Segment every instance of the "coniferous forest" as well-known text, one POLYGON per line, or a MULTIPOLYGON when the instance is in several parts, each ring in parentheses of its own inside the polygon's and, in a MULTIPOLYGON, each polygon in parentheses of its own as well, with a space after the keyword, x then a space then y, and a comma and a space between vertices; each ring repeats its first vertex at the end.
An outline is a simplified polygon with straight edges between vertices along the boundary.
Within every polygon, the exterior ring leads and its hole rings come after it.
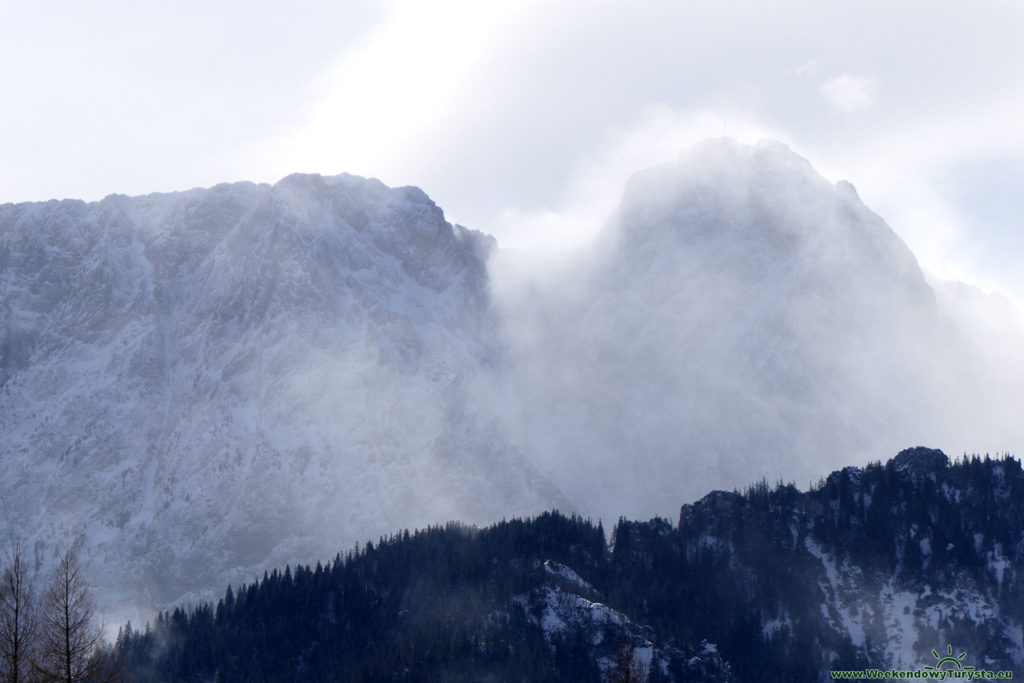
POLYGON ((229 588, 218 602, 173 610, 143 627, 124 625, 114 647, 124 671, 137 681, 281 681, 308 680, 497 681, 710 680, 816 681, 833 669, 864 668, 927 664, 930 650, 950 643, 989 668, 1012 669, 1016 662, 1011 626, 1024 620, 1024 585, 1015 571, 1024 549, 1024 475, 1017 459, 965 458, 951 464, 942 452, 918 447, 904 451, 887 463, 840 470, 803 493, 791 485, 759 483, 742 492, 715 492, 681 510, 679 520, 618 521, 607 540, 602 524, 554 512, 477 529, 454 523, 368 542, 325 564, 277 569, 250 584, 229 588))

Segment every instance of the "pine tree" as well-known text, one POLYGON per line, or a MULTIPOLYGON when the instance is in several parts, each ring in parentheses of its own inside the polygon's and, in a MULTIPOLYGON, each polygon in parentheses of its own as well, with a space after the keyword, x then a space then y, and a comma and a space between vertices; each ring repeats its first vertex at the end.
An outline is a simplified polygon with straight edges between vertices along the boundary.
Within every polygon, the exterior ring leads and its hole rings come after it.
POLYGON ((35 634, 35 617, 31 600, 31 589, 27 577, 27 569, 22 559, 20 546, 16 545, 10 559, 10 566, 4 570, 0 584, 0 683, 19 683, 28 680, 32 655, 31 648, 35 634))

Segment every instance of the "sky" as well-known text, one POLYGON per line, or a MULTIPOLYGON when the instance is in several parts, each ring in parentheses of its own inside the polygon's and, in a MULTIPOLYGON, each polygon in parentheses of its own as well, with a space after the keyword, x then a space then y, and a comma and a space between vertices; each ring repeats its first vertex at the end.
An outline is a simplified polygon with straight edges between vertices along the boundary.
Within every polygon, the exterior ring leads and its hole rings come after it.
POLYGON ((1024 303, 1024 242, 1019 219, 1024 209, 1024 4, 1010 0, 965 2, 649 1, 438 0, 241 2, 115 0, 0 2, 0 202, 172 191, 236 180, 273 182, 292 172, 351 173, 422 187, 454 221, 493 234, 507 248, 539 253, 570 249, 587 242, 617 202, 631 173, 671 159, 699 139, 728 135, 747 143, 769 136, 787 143, 831 180, 847 179, 908 244, 931 275, 967 281, 1024 303))

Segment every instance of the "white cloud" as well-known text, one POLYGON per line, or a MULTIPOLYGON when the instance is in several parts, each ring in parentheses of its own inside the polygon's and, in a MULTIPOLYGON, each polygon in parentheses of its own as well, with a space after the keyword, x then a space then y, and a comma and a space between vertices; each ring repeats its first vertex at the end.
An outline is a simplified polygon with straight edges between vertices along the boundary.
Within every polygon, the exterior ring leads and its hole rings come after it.
POLYGON ((618 204, 627 181, 637 171, 676 159, 683 150, 704 139, 727 136, 750 145, 764 138, 788 140, 784 132, 760 122, 741 111, 725 108, 687 110, 663 104, 648 105, 628 126, 611 128, 573 166, 558 206, 535 209, 516 206, 505 208, 497 225, 487 226, 504 247, 527 250, 552 250, 569 251, 586 245, 599 231, 618 204))
POLYGON ((868 108, 873 104, 876 85, 874 79, 862 76, 843 74, 823 82, 821 89, 821 93, 832 106, 843 111, 849 111, 868 108))
POLYGON ((271 168, 280 175, 281 169, 336 173, 342 171, 382 177, 385 181, 413 142, 437 119, 453 109, 461 84, 494 35, 510 17, 535 0, 513 0, 500 4, 478 3, 467 0, 448 0, 427 4, 403 1, 396 3, 390 16, 310 82, 311 102, 305 117, 277 138, 254 142, 239 161, 240 173, 255 166, 271 168))
POLYGON ((871 131, 871 136, 854 138, 842 143, 835 139, 805 149, 807 156, 817 169, 832 180, 844 178, 853 182, 864 202, 879 214, 908 245, 924 268, 938 278, 965 281, 1008 296, 1019 305, 1024 305, 1024 288, 994 269, 985 236, 963 208, 956 205, 943 183, 949 171, 978 158, 1024 158, 1024 132, 1016 123, 1024 106, 1024 88, 1005 89, 997 95, 949 110, 916 115, 871 131))

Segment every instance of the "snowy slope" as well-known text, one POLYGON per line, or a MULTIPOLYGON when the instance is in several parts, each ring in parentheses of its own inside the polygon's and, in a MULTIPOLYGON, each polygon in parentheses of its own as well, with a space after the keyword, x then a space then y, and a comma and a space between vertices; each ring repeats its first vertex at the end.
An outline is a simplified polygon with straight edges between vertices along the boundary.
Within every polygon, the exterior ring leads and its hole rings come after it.
POLYGON ((631 567, 626 584, 636 591, 630 616, 637 621, 676 620, 685 629, 697 624, 703 637, 715 643, 740 680, 829 680, 829 669, 919 669, 937 664, 932 652, 951 648, 969 654, 969 664, 980 669, 1017 669, 1024 661, 1022 638, 1022 547, 1024 473, 1018 460, 970 458, 953 462, 940 450, 918 447, 904 450, 888 461, 834 471, 814 489, 803 493, 790 486, 754 485, 743 493, 718 491, 680 509, 678 527, 665 520, 620 523, 615 529, 617 565, 631 567))
POLYGON ((57 546, 73 542, 86 550, 87 568, 105 603, 148 608, 192 592, 250 579, 265 566, 331 556, 342 547, 399 529, 455 518, 483 522, 558 505, 561 499, 513 450, 500 421, 468 400, 464 385, 495 357, 484 261, 492 240, 445 221, 440 209, 417 188, 390 189, 371 179, 294 175, 272 186, 241 183, 174 194, 0 206, 0 510, 0 545, 24 538, 44 574, 57 546))

